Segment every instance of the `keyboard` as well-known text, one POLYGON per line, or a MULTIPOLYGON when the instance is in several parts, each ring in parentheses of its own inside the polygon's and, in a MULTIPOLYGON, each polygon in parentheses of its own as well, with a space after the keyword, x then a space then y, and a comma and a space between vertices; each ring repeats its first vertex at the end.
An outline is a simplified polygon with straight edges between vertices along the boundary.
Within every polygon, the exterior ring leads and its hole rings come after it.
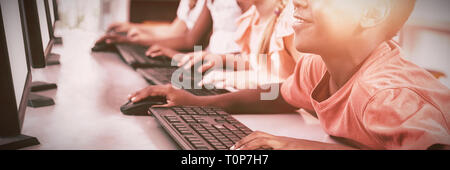
POLYGON ((229 114, 220 108, 206 107, 182 106, 183 107, 159 108, 150 108, 149 111, 156 119, 165 130, 183 150, 227 150, 241 139, 253 132, 253 131, 238 121, 229 114))
POLYGON ((126 44, 117 44, 116 47, 118 50, 120 54, 127 64, 134 68, 138 68, 159 67, 170 67, 171 65, 171 58, 162 56, 158 57, 150 58, 145 55, 147 48, 146 48, 142 46, 126 44))
MULTIPOLYGON (((156 67, 152 68, 142 69, 137 69, 137 73, 138 72, 153 85, 162 85, 171 83, 172 74, 174 73, 177 68, 173 67, 156 67)), ((222 94, 229 93, 229 91, 224 89, 209 89, 204 88, 200 89, 184 89, 190 93, 199 96, 204 96, 217 95, 222 94)), ((197 83, 192 83, 195 84, 197 83)))
POLYGON ((141 74, 146 80, 150 81, 151 84, 156 85, 162 85, 171 83, 171 79, 172 75, 176 70, 178 68, 174 67, 154 67, 156 68, 141 69, 137 69, 137 72, 141 74))

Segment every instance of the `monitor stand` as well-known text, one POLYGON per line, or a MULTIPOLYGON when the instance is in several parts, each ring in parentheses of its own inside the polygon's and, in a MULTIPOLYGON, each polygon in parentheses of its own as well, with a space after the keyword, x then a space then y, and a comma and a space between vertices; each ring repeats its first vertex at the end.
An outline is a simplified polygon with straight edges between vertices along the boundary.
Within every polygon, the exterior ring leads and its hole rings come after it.
POLYGON ((27 106, 35 108, 50 106, 54 105, 55 103, 53 99, 48 97, 43 96, 32 93, 30 93, 29 96, 27 104, 27 106))
POLYGON ((39 81, 34 81, 36 82, 32 82, 31 85, 30 91, 33 92, 43 91, 47 90, 56 89, 57 87, 58 86, 54 83, 50 83, 39 81))
POLYGON ((13 150, 31 146, 35 145, 39 145, 40 143, 37 138, 31 136, 21 135, 5 137, 0 136, 0 150, 13 150))
POLYGON ((60 63, 59 58, 60 60, 60 56, 59 54, 51 53, 47 55, 46 60, 46 65, 50 66, 53 65, 59 65, 60 63))
POLYGON ((63 44, 63 40, 62 37, 54 37, 54 41, 56 45, 62 45, 63 44))

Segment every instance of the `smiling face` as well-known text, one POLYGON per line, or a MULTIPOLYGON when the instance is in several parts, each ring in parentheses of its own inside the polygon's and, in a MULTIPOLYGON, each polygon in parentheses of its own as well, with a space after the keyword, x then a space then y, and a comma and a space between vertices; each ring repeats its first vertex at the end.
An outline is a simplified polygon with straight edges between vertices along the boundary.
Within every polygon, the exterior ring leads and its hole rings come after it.
POLYGON ((362 9, 359 2, 358 4, 355 0, 294 0, 295 11, 294 14, 295 22, 293 27, 296 33, 296 46, 299 51, 303 52, 320 54, 322 49, 333 48, 339 46, 340 44, 349 42, 358 30, 359 28, 362 9))
POLYGON ((296 21, 293 27, 296 33, 296 39, 295 41, 297 49, 302 52, 313 53, 320 55, 327 52, 332 52, 341 49, 346 48, 346 45, 362 42, 370 42, 385 41, 391 39, 401 28, 408 19, 415 6, 415 0, 293 0, 295 8, 294 17, 296 21))

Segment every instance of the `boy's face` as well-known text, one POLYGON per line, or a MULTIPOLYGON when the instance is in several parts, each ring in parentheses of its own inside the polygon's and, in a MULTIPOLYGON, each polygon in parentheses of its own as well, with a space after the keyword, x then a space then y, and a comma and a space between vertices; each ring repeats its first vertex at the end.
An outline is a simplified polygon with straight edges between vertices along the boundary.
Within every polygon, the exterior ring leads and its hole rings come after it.
POLYGON ((323 52, 322 50, 329 48, 335 48, 344 43, 351 42, 352 38, 354 38, 360 28, 360 18, 363 12, 361 5, 360 0, 293 0, 295 8, 294 17, 296 21, 293 27, 296 33, 296 47, 299 51, 303 52, 319 54, 323 52))

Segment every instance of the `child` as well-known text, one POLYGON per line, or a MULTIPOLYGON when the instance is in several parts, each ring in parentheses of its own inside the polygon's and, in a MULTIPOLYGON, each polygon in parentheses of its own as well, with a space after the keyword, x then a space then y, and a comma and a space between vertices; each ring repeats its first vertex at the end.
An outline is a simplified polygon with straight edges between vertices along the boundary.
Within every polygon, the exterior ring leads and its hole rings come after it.
POLYGON ((204 8, 192 30, 183 36, 157 41, 150 40, 147 45, 151 46, 146 55, 155 57, 159 55, 166 55, 172 58, 177 52, 174 50, 181 51, 192 51, 194 46, 198 44, 199 40, 207 35, 210 35, 209 44, 206 50, 211 53, 216 54, 238 53, 240 50, 239 46, 235 43, 232 36, 238 27, 233 22, 240 16, 242 12, 240 7, 236 0, 206 0, 206 8, 204 8))
MULTIPOLYGON (((246 62, 247 68, 240 69, 230 65, 235 71, 219 72, 212 72, 204 77, 202 84, 221 83, 218 81, 223 81, 225 86, 231 86, 237 88, 248 88, 252 86, 277 82, 281 82, 291 75, 295 66, 295 62, 291 52, 294 47, 293 42, 294 33, 290 24, 293 10, 292 4, 285 0, 238 0, 243 10, 247 9, 245 13, 237 19, 238 28, 235 35, 237 44, 242 48, 240 55, 241 61, 246 62), (242 81, 238 81, 233 76, 244 77, 249 74, 249 78, 242 81), (264 63, 259 61, 262 57, 258 54, 267 54, 267 59, 264 63), (239 85, 237 83, 246 83, 239 85)), ((194 59, 194 52, 185 56, 180 60, 179 65, 183 65, 188 69, 195 63, 200 62, 194 59)), ((226 55, 220 55, 203 52, 203 58, 210 57, 214 55, 221 58, 223 64, 231 64, 226 62, 226 55)), ((211 61, 206 61, 199 71, 203 72, 211 68, 216 64, 211 61)))
MULTIPOLYGON (((222 107, 233 113, 278 113, 303 108, 315 111, 325 131, 332 136, 343 138, 351 145, 359 149, 449 149, 450 141, 449 121, 450 117, 450 90, 425 70, 402 58, 403 54, 398 46, 391 39, 401 28, 406 21, 414 8, 415 0, 375 0, 371 1, 349 0, 294 0, 296 9, 294 15, 296 22, 294 26, 296 38, 295 42, 297 50, 319 55, 300 55, 293 75, 281 87, 281 97, 271 101, 259 100, 262 90, 244 90, 234 93, 215 96, 197 97, 169 85, 163 86, 151 86, 129 97, 135 102, 149 96, 160 95, 167 96, 168 104, 163 106, 188 105, 215 106, 222 107)), ((233 149, 352 149, 346 146, 276 136, 260 132, 255 132, 236 143, 233 149)))
POLYGON ((111 31, 118 32, 122 32, 127 33, 127 37, 120 36, 113 34, 109 34, 105 35, 98 40, 98 42, 103 41, 107 41, 107 43, 127 43, 143 45, 147 45, 149 40, 158 41, 158 40, 171 38, 181 36, 192 30, 203 9, 205 5, 205 0, 181 0, 178 7, 177 12, 177 17, 171 24, 167 25, 162 24, 134 23, 124 22, 114 23, 110 25, 107 32, 111 31))

